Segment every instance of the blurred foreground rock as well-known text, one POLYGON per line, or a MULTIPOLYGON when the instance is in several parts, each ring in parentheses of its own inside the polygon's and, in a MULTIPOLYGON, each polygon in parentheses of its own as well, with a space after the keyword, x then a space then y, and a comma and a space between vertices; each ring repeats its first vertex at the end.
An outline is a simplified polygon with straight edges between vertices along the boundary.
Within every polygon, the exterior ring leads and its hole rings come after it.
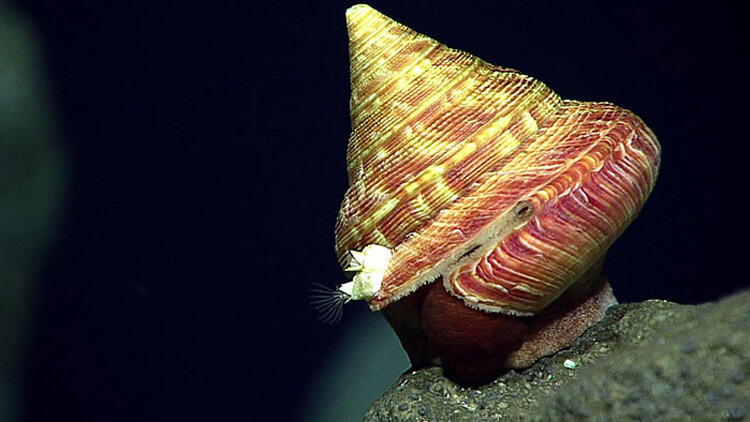
POLYGON ((639 303, 618 305, 609 309, 604 319, 592 327, 569 348, 538 362, 522 372, 510 371, 487 385, 474 389, 459 386, 444 377, 440 368, 428 368, 406 373, 373 405, 364 417, 364 421, 611 421, 643 420, 648 421, 750 421, 750 290, 726 298, 718 302, 695 306, 652 300, 639 303))
POLYGON ((19 417, 18 394, 29 318, 28 309, 34 290, 34 280, 43 264, 43 257, 50 235, 61 196, 62 176, 61 153, 55 141, 53 121, 42 77, 43 71, 38 44, 24 18, 4 2, 0 0, 0 422, 13 422, 19 417))

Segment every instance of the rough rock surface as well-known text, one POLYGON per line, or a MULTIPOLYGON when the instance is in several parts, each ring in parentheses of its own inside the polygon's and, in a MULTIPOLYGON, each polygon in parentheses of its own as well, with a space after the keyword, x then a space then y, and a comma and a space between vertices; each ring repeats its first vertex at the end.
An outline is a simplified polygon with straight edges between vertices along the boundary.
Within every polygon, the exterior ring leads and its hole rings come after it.
POLYGON ((610 421, 650 420, 669 421, 750 421, 750 290, 726 298, 718 302, 695 306, 652 300, 639 303, 618 305, 609 309, 604 319, 588 330, 569 348, 542 360, 524 371, 509 371, 492 382, 476 389, 462 387, 445 378, 440 368, 427 368, 405 373, 366 413, 363 421, 579 421, 583 420, 610 421))

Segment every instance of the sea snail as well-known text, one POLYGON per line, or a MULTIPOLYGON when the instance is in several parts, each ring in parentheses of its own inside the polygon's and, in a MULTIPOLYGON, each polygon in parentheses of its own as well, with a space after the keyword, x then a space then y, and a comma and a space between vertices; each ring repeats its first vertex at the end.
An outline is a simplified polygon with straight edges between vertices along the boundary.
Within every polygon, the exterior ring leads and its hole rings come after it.
POLYGON ((366 300, 373 311, 381 310, 397 334, 414 366, 437 364, 458 381, 482 382, 505 368, 522 368, 568 345, 587 328, 602 317, 606 308, 617 302, 601 269, 606 250, 636 216, 651 192, 657 176, 661 149, 653 133, 634 113, 609 103, 564 100, 540 81, 511 69, 491 65, 474 56, 445 46, 390 19, 364 4, 346 10, 350 52, 352 132, 347 149, 349 185, 336 222, 336 252, 343 267, 354 274, 352 281, 342 284, 328 304, 330 313, 338 316, 336 306, 354 299, 366 300))

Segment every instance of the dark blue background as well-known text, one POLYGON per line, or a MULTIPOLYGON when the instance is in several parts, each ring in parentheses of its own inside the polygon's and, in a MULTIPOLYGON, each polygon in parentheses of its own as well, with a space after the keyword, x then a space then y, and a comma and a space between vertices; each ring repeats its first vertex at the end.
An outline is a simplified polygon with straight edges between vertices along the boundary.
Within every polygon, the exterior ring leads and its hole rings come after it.
MULTIPOLYGON (((347 320, 334 329, 317 324, 304 293, 308 283, 344 281, 333 252, 333 224, 346 186, 345 151, 348 134, 348 55, 343 3, 325 2, 258 4, 248 1, 59 2, 18 1, 37 26, 43 42, 64 144, 71 160, 71 177, 58 240, 46 266, 36 304, 24 402, 27 420, 271 420, 287 420, 294 415, 304 386, 338 334, 349 327, 347 320)), ((540 78, 565 98, 611 101, 637 112, 659 137, 664 151, 660 179, 640 217, 613 247, 606 267, 618 297, 625 302, 657 297, 685 303, 710 301, 746 285, 747 97, 747 26, 744 14, 723 5, 693 6, 679 1, 635 5, 612 2, 583 3, 376 1, 371 5, 401 22, 451 46, 540 78)))

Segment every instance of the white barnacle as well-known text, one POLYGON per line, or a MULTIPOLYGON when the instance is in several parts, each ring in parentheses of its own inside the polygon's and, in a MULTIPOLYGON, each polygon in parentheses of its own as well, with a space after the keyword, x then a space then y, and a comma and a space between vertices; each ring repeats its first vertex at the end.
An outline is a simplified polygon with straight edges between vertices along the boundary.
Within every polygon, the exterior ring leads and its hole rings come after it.
POLYGON ((345 270, 356 272, 352 280, 341 285, 337 289, 315 283, 310 290, 310 301, 318 312, 320 320, 326 323, 337 323, 342 317, 343 305, 352 300, 369 300, 375 296, 380 289, 384 275, 392 254, 389 248, 375 244, 371 244, 364 247, 361 251, 349 250, 349 262, 345 270))
POLYGON ((362 251, 350 250, 349 253, 350 259, 349 264, 345 270, 348 271, 357 271, 352 280, 343 284, 337 289, 348 296, 350 300, 369 300, 375 296, 380 289, 385 272, 392 255, 390 248, 375 244, 371 244, 364 247, 362 251))

